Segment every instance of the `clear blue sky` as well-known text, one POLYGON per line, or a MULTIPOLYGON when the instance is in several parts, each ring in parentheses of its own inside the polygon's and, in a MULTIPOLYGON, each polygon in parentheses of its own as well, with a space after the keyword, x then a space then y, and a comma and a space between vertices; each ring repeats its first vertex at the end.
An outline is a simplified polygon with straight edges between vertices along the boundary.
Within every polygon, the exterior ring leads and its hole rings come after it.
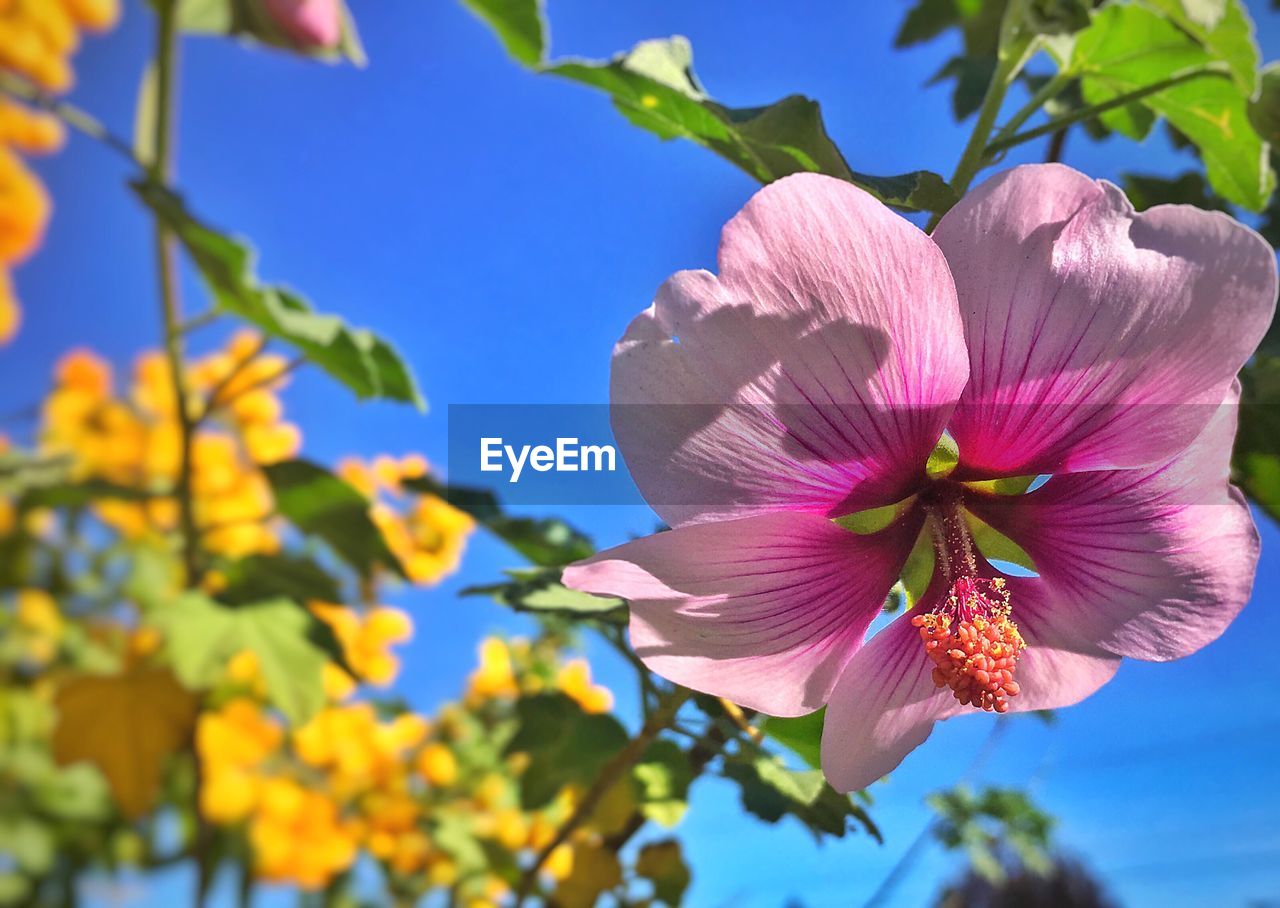
MULTIPOLYGON (((208 40, 188 44, 179 179, 199 212, 257 240, 265 276, 293 283, 321 305, 393 337, 416 367, 434 411, 426 417, 390 405, 357 405, 320 374, 303 374, 286 399, 316 458, 417 450, 444 461, 448 403, 605 402, 611 344, 664 278, 680 268, 712 266, 719 227, 753 192, 753 182, 710 153, 688 144, 663 144, 629 126, 602 97, 569 83, 534 77, 508 62, 488 32, 450 0, 354 0, 372 65, 366 71, 313 65, 208 40)), ((1048 728, 1029 718, 1018 721, 985 773, 991 783, 1026 783, 1061 820, 1060 841, 1089 862, 1129 905, 1232 905, 1280 897, 1280 688, 1273 639, 1280 579, 1280 535, 1268 525, 1254 601, 1218 644, 1173 665, 1125 664, 1114 683, 1048 728)), ((952 123, 947 90, 920 87, 954 49, 948 41, 899 53, 890 44, 906 3, 746 4, 732 0, 550 0, 554 53, 602 57, 644 38, 681 33, 692 38, 699 74, 718 99, 746 107, 799 91, 822 100, 830 130, 857 170, 883 174, 921 167, 950 172, 967 133, 952 123)), ((0 354, 0 412, 9 413, 39 398, 56 355, 73 345, 90 345, 123 367, 159 334, 146 221, 121 185, 125 172, 114 157, 79 138, 63 154, 40 165, 58 204, 44 251, 19 273, 27 322, 17 344, 0 354)), ((682 834, 695 872, 690 905, 780 906, 794 895, 810 906, 855 905, 868 895, 926 821, 922 797, 961 775, 988 732, 983 718, 948 723, 875 793, 885 847, 858 836, 817 849, 799 826, 768 827, 742 814, 727 783, 701 781, 682 834)), ((523 626, 499 607, 451 595, 461 583, 490 580, 512 560, 492 542, 477 539, 460 577, 437 591, 404 599, 419 621, 401 691, 427 710, 456 693, 483 632, 523 626)), ((126 134, 150 31, 150 15, 134 0, 120 29, 82 52, 76 100, 126 134)), ((1126 168, 1176 174, 1188 164, 1161 139, 1096 146, 1076 134, 1067 145, 1066 161, 1096 176, 1116 178, 1126 168)), ((605 545, 651 529, 654 518, 641 508, 576 508, 570 515, 605 545)), ((896 905, 920 904, 958 865, 934 849, 899 890, 896 905)), ((1265 58, 1280 56, 1280 20, 1255 1, 1265 58)), ((172 904, 179 880, 131 891, 148 904, 172 904)), ((618 681, 624 708, 633 702, 621 668, 602 658, 604 679, 618 681)))

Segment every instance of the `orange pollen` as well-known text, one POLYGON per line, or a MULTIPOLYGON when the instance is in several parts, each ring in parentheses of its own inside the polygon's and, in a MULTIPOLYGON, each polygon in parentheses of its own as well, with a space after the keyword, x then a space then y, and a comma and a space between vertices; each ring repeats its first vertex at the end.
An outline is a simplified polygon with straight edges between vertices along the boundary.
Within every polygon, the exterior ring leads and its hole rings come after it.
POLYGON ((990 579, 967 576, 955 580, 946 600, 932 612, 915 616, 911 622, 919 631, 926 653, 934 664, 932 676, 937 688, 950 687, 959 703, 1003 714, 1009 709, 1008 698, 1018 695, 1019 687, 1014 678, 1017 662, 1026 645, 1016 626, 1010 619, 1010 594, 1001 578, 990 579))

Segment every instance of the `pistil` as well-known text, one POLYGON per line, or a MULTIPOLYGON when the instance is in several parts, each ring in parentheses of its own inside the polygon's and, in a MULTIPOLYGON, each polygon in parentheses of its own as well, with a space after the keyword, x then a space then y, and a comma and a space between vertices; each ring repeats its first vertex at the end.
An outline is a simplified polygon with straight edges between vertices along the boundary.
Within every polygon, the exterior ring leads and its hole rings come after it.
POLYGON ((1010 709, 1008 700, 1020 692, 1014 677, 1017 662, 1026 645, 1011 617, 1011 596, 1003 579, 978 576, 976 549, 957 500, 950 499, 929 510, 938 564, 950 586, 947 596, 929 612, 915 616, 911 623, 918 629, 926 653, 934 665, 932 677, 937 688, 949 687, 959 703, 1002 714, 1010 709))

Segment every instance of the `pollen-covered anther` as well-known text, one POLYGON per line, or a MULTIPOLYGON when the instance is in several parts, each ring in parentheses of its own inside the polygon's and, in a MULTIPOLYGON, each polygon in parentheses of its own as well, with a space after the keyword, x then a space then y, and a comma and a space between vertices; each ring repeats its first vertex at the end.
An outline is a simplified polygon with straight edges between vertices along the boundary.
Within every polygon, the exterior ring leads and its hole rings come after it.
POLYGON ((1019 687, 1014 678, 1017 662, 1026 644, 1010 617, 1010 594, 1001 578, 960 577, 953 585, 946 600, 931 612, 915 616, 911 622, 919 631, 926 653, 934 664, 932 676, 936 687, 950 687, 958 702, 1003 714, 1009 707, 1008 698, 1018 695, 1019 687))

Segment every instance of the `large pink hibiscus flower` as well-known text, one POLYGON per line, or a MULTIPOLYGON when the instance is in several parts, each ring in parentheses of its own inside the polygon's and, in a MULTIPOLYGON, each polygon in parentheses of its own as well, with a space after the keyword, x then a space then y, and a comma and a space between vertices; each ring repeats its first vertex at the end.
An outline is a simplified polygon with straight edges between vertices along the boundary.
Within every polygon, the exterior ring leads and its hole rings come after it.
POLYGON ((967 711, 1053 708, 1079 702, 1113 677, 1121 657, 1168 661, 1213 641, 1246 603, 1253 582, 1259 543, 1247 506, 1227 479, 1238 392, 1234 377, 1270 324, 1276 297, 1275 255, 1256 234, 1222 214, 1166 205, 1137 215, 1118 188, 1055 164, 1002 172, 966 196, 928 236, 849 183, 816 175, 795 175, 762 189, 722 232, 718 273, 680 272, 633 322, 614 352, 611 396, 616 437, 639 490, 673 529, 608 550, 565 571, 568 586, 630 600, 632 644, 649 667, 672 680, 775 716, 795 716, 828 705, 822 751, 825 774, 842 791, 864 786, 896 766, 942 719, 967 711), (869 639, 867 632, 912 552, 932 547, 933 575, 918 602, 869 639), (1016 542, 1034 562, 1036 576, 1001 576, 974 537, 985 526, 1016 542), (945 430, 958 446, 959 463, 950 473, 925 468, 945 430), (1019 495, 988 480, 1047 475, 1047 483, 1019 495))

